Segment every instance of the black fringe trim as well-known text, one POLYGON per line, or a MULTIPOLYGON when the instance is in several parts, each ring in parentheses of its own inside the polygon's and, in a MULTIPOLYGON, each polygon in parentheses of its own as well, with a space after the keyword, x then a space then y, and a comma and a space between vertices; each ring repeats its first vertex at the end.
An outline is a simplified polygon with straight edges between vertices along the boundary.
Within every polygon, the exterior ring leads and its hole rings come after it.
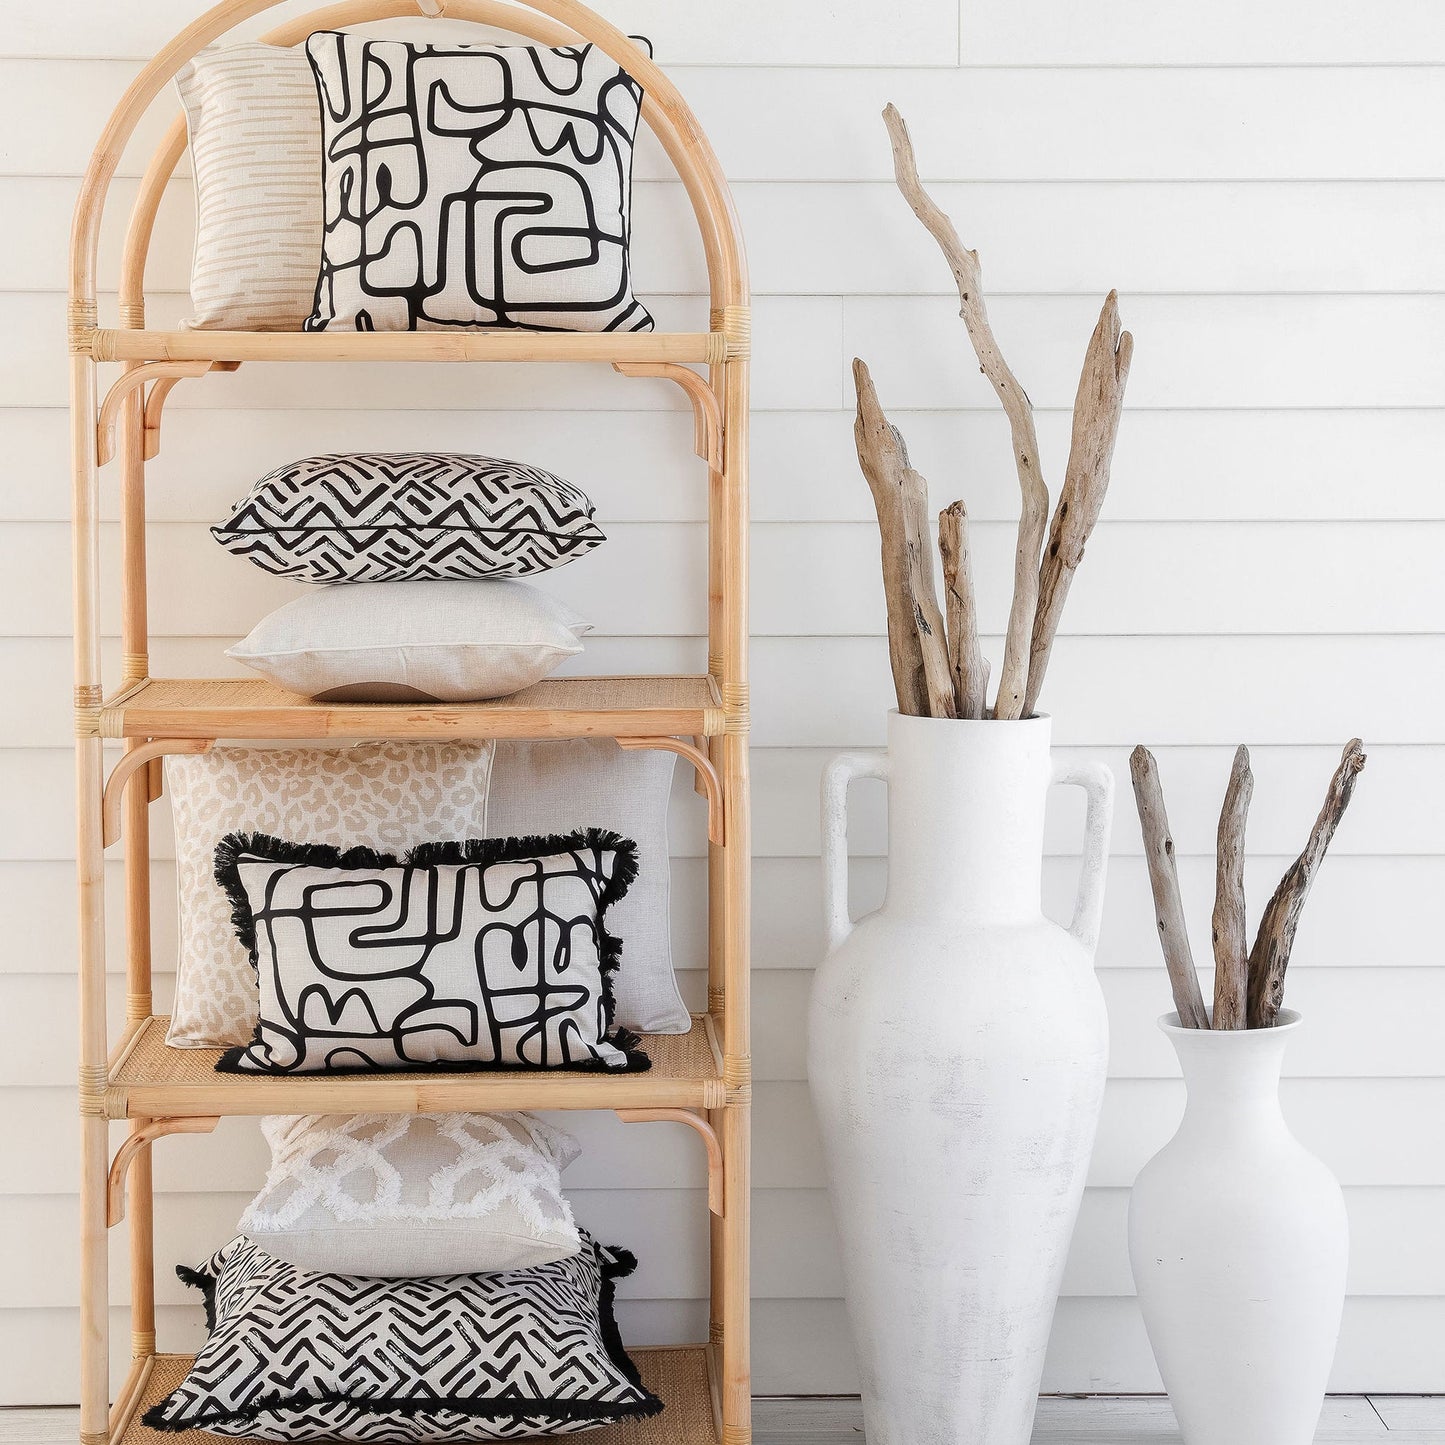
POLYGON ((193 1269, 184 1265, 177 1265, 175 1271, 181 1282, 202 1292, 203 1296, 207 1332, 213 1332, 216 1326, 215 1296, 216 1284, 216 1276, 200 1269, 193 1269))
MULTIPOLYGON (((170 1395, 143 1413, 142 1423, 159 1432, 180 1433, 222 1424, 253 1422, 257 1415, 278 1409, 304 1409, 326 1404, 347 1404, 378 1413, 392 1413, 410 1416, 445 1410, 475 1419, 505 1419, 536 1418, 550 1424, 593 1419, 600 1425, 624 1418, 648 1418, 663 1412, 665 1404, 642 1384, 640 1372, 622 1342, 614 1314, 615 1281, 631 1274, 637 1266, 636 1256, 621 1247, 601 1246, 587 1236, 599 1259, 601 1278, 599 1298, 599 1332, 603 1347, 610 1361, 643 1398, 625 1404, 580 1400, 468 1400, 408 1397, 398 1398, 355 1399, 340 1392, 260 1397, 241 1410, 170 1420, 163 1417, 170 1395)), ((215 1328, 214 1307, 215 1277, 178 1265, 177 1274, 184 1282, 204 1291, 208 1331, 215 1328)))
POLYGON ((604 1041, 618 1049, 623 1055, 623 1064, 611 1064, 596 1056, 552 1065, 536 1065, 527 1063, 490 1060, 443 1060, 405 1063, 394 1068, 369 1065, 330 1065, 318 1070, 277 1069, 261 1067, 250 1050, 260 1045, 260 1038, 254 1038, 251 1045, 228 1048, 214 1064, 214 1072, 262 1078, 308 1078, 423 1073, 441 1074, 464 1073, 599 1073, 615 1075, 646 1072, 652 1068, 652 1060, 639 1046, 642 1038, 631 1030, 615 1029, 604 1036, 604 1041), (243 1067, 242 1060, 251 1059, 250 1067, 243 1067))
MULTIPOLYGON (((620 1073, 649 1071, 652 1060, 640 1049, 641 1037, 628 1029, 610 1029, 616 1015, 612 978, 622 961, 623 941, 605 927, 606 911, 624 896, 639 873, 637 844, 612 830, 590 828, 565 834, 520 836, 424 843, 396 856, 363 846, 343 849, 333 845, 295 842, 260 833, 231 832, 215 846, 214 877, 230 903, 232 925, 258 979, 259 963, 254 916, 239 871, 240 858, 251 857, 299 866, 342 869, 375 869, 466 864, 490 865, 585 850, 612 851, 618 855, 616 865, 600 891, 597 924, 603 1017, 610 1030, 603 1037, 625 1055, 620 1067, 596 1058, 548 1067, 566 1071, 620 1073)), ((392 1072, 539 1072, 536 1065, 487 1061, 439 1061, 406 1065, 404 1070, 377 1069, 363 1065, 327 1068, 326 1075, 392 1072)), ((241 1068, 241 1060, 263 1041, 259 1022, 250 1045, 226 1050, 214 1067, 220 1073, 292 1075, 297 1071, 241 1068)))

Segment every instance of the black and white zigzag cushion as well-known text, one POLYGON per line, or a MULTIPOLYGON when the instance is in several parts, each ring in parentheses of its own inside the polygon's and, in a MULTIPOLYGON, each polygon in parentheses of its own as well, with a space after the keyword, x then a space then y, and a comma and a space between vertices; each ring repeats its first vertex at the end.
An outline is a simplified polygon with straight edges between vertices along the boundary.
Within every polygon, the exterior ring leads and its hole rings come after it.
POLYGON ((632 295, 629 258, 632 149, 641 108, 642 89, 602 51, 590 45, 564 47, 425 45, 319 31, 305 45, 320 95, 324 192, 323 248, 314 309, 306 328, 396 331, 465 327, 513 327, 594 332, 651 330, 654 320, 632 295))
POLYGON ((258 481, 212 534, 226 549, 271 573, 313 583, 470 579, 489 576, 529 576, 564 566, 602 543, 606 537, 594 521, 590 498, 573 484, 531 465, 490 457, 441 453, 361 453, 311 456, 276 469, 258 481))
POLYGON ((428 1445, 432 1442, 517 1439, 544 1433, 573 1433, 624 1418, 658 1414, 663 1405, 643 1385, 620 1340, 612 1313, 613 1280, 630 1273, 636 1262, 626 1251, 601 1247, 583 1230, 581 1252, 567 1259, 513 1272, 389 1279, 304 1272, 238 1236, 196 1270, 178 1268, 179 1277, 205 1292, 210 1335, 181 1385, 144 1415, 144 1424, 167 1433, 194 1430, 288 1442, 353 1441, 376 1445, 428 1445))
POLYGON ((621 943, 603 927, 606 914, 636 876, 636 846, 614 834, 593 829, 551 838, 508 838, 425 844, 399 858, 365 849, 294 843, 259 835, 230 834, 216 848, 216 879, 231 899, 238 938, 259 972, 259 1021, 251 1044, 224 1053, 215 1067, 222 1072, 281 1074, 374 1072, 388 1070, 647 1069, 636 1035, 611 1029, 614 1008, 609 976, 620 960, 621 943))

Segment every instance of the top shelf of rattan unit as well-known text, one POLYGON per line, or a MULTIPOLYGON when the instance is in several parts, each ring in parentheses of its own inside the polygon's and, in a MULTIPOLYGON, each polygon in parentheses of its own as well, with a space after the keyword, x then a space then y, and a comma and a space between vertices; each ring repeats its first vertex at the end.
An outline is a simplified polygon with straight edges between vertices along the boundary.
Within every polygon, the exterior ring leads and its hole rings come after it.
POLYGON ((102 737, 163 739, 484 738, 713 736, 724 732, 726 719, 715 680, 709 675, 552 677, 514 694, 488 701, 457 704, 316 703, 260 679, 143 679, 124 688, 99 708, 97 727, 102 737))
POLYGON ((160 331, 105 328, 84 332, 78 347, 98 361, 203 361, 230 363, 258 361, 507 362, 717 363, 747 354, 746 331, 597 333, 494 330, 399 332, 236 332, 197 330, 160 331))

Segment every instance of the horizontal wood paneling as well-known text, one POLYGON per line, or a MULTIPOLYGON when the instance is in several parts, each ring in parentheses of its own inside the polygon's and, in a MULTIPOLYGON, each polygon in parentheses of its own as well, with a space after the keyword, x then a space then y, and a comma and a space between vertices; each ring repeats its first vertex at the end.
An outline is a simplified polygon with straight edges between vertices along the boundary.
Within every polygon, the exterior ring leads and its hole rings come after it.
MULTIPOLYGON (((1310 967, 1440 967, 1433 925, 1420 916, 1419 901, 1445 890, 1445 857, 1331 856, 1324 885, 1312 895, 1297 936, 1296 958, 1310 967)), ((8 940, 12 972, 67 973, 75 968, 76 934, 73 919, 74 874, 69 862, 0 862, 0 935, 8 940)), ((753 965, 760 970, 811 966, 822 954, 819 866, 815 858, 757 858, 753 872, 753 965)), ((1108 967, 1154 969, 1161 967, 1143 858, 1115 857, 1112 861, 1098 959, 1108 967)), ((701 968, 705 961, 704 859, 678 856, 672 870, 673 954, 680 968, 701 968)), ((1210 959, 1209 920, 1214 885, 1213 859, 1198 855, 1180 859, 1182 890, 1196 959, 1210 959)), ((175 958, 175 906, 173 866, 161 860, 153 869, 153 943, 156 959, 166 966, 175 958)), ((1071 916, 1078 866, 1071 856, 1046 859, 1043 874, 1045 911, 1062 922, 1071 916)), ((879 858, 853 858, 849 878, 854 917, 879 905, 886 882, 886 861, 879 858)), ((123 972, 122 863, 114 858, 107 867, 110 971, 123 972)), ((1258 909, 1291 860, 1284 857, 1254 856, 1247 866, 1248 893, 1258 909)))
POLYGON ((1385 0, 1370 7, 1370 24, 1362 26, 1360 10, 1349 0, 1274 0, 1266 7, 1243 0, 1217 0, 1206 9, 1160 7, 1147 0, 1113 0, 1106 9, 1092 10, 1061 0, 1015 0, 1007 5, 966 5, 962 59, 967 64, 1044 66, 1129 65, 1197 66, 1243 64, 1275 67, 1324 64, 1421 63, 1445 61, 1445 14, 1430 0, 1385 0))
MULTIPOLYGON (((997 334, 1037 406, 1045 476, 1060 478, 1081 352, 1103 291, 1117 285, 1138 350, 1105 519, 1071 599, 1046 698, 1065 756, 1101 756, 1119 774, 1135 740, 1156 746, 1164 770, 1197 958, 1207 959, 1214 821, 1233 743, 1252 743, 1258 780, 1248 885, 1254 915, 1304 837, 1343 739, 1363 734, 1372 760, 1303 919, 1289 997, 1309 1015, 1281 1092, 1290 1125, 1347 1186, 1355 1239, 1335 1389, 1438 1389, 1445 1292, 1436 1224, 1445 1194, 1445 1079, 1437 1038, 1445 981, 1432 904, 1445 882, 1441 524, 1445 522, 1445 136, 1445 17, 1433 0, 1381 0, 1367 16, 1340 0, 1186 10, 1123 0, 1102 9, 1053 0, 976 4, 676 7, 661 0, 610 0, 608 16, 653 37, 734 177, 757 289, 754 461, 757 1058, 755 1387, 762 1392, 857 1389, 802 1057, 809 969, 820 956, 816 781, 832 750, 880 745, 889 692, 871 503, 852 455, 849 360, 863 354, 938 503, 964 493, 974 522, 987 630, 1000 628, 1017 498, 1004 420, 966 353, 944 264, 895 193, 879 108, 895 98, 911 122, 924 174, 981 256, 997 334)), ((73 1399, 73 881, 71 875, 63 261, 71 196, 105 111, 147 53, 199 0, 17 9, 0 37, 0 202, 11 238, 0 281, 0 663, 19 705, 0 721, 0 1236, 28 1248, 0 1247, 0 1357, 26 1364, 0 1380, 0 1402, 73 1399)), ((260 474, 309 451, 434 447, 524 457, 583 484, 613 540, 552 583, 601 625, 572 671, 700 668, 702 472, 676 390, 582 369, 250 366, 176 391, 152 484, 158 670, 215 675, 219 650, 291 590, 221 556, 204 531, 260 474)), ((1128 789, 1122 789, 1100 959, 1115 1062, 1045 1385, 1060 1390, 1158 1389, 1121 1251, 1125 1191, 1177 1124, 1184 1091, 1153 1018, 1169 1005, 1128 789)), ((682 1129, 567 1115, 586 1151, 567 1176, 586 1218, 647 1242, 621 1311, 629 1339, 667 1341, 705 1335, 698 1142, 682 1129)), ((254 1121, 230 1121, 214 1136, 159 1144, 163 1260, 214 1246, 265 1163, 254 1121)), ((703 324, 699 252, 659 148, 639 146, 635 272, 665 327, 703 324)), ((701 810, 680 772, 674 817, 674 934, 685 990, 701 999, 704 938, 701 810)), ((152 265, 154 323, 184 316, 190 183, 182 174, 164 213, 152 265)), ((850 887, 856 914, 882 898, 884 790, 868 783, 854 790, 850 887)), ((1072 904, 1079 800, 1061 792, 1052 809, 1043 896, 1057 918, 1072 904)), ((157 998, 168 997, 175 938, 170 864, 156 868, 157 998)), ((122 165, 112 247, 150 144, 175 107, 164 95, 122 165)), ((162 1308, 172 1346, 198 1342, 198 1309, 162 1308)))
MULTIPOLYGON (((1301 963, 1290 974, 1290 1002, 1310 1020, 1286 1056, 1285 1071, 1289 1077, 1445 1078, 1445 1052, 1439 1048, 1438 1021, 1445 1009, 1445 968, 1312 969, 1301 963), (1390 1009, 1362 1010, 1362 998, 1390 999, 1390 1009)), ((34 1027, 34 1019, 63 1017, 75 1005, 75 979, 65 975, 11 973, 0 978, 0 1086, 62 1086, 74 1077, 70 1041, 34 1027)), ((1098 973, 1111 1021, 1110 1077, 1172 1079, 1178 1074, 1173 1052, 1152 1023, 1172 1006, 1163 970, 1103 967, 1098 973)), ((753 1065, 755 1078, 765 1081, 800 1081, 806 1077, 807 998, 812 978, 811 969, 760 970, 754 981, 753 1065)), ((122 980, 112 979, 112 1029, 117 1032, 123 1020, 122 980)), ((695 972, 682 975, 684 989, 696 1006, 704 994, 704 978, 695 972)), ((170 997, 169 979, 157 978, 157 996, 170 997)))
MULTIPOLYGON (((706 512, 702 471, 691 450, 691 421, 679 398, 672 412, 590 412, 559 428, 553 412, 365 409, 305 411, 172 406, 165 416, 163 452, 150 469, 149 512, 156 521, 215 521, 265 473, 304 455, 330 450, 455 450, 525 458, 581 484, 596 503, 600 521, 701 520, 706 512)), ((1114 460, 1106 514, 1110 521, 1445 520, 1445 410, 1299 411, 1129 411, 1114 460), (1387 472, 1389 487, 1369 485, 1368 479, 1387 472)), ((756 521, 872 521, 872 504, 853 452, 851 410, 759 412, 752 421, 753 515, 756 521)), ((922 412, 890 407, 940 503, 965 486, 974 521, 1014 521, 1018 487, 1007 461, 1006 422, 995 407, 922 412)), ((5 408, 0 396, 0 443, 9 459, 9 484, 0 490, 0 517, 7 521, 68 520, 69 494, 59 483, 69 445, 63 409, 5 408)), ((1069 415, 1058 409, 1039 412, 1038 429, 1045 466, 1056 481, 1069 449, 1069 415)), ((640 385, 618 400, 667 402, 675 389, 640 385)), ((116 516, 116 480, 107 474, 101 496, 105 516, 116 516)))
MULTIPOLYGON (((1331 858, 1377 854, 1438 856, 1445 853, 1445 818, 1432 803, 1445 769, 1445 747, 1372 747, 1364 779, 1332 846, 1331 858)), ((0 837, 0 859, 45 860, 73 857, 72 820, 57 813, 73 795, 71 760, 65 750, 0 749, 0 793, 10 825, 0 837)), ((753 753, 755 857, 810 857, 819 853, 816 789, 829 752, 802 748, 756 748, 753 753)), ((1256 799, 1251 818, 1251 837, 1260 855, 1290 855, 1301 848, 1339 754, 1337 747, 1258 749, 1255 759, 1256 799)), ((1230 747, 1157 749, 1177 847, 1183 855, 1211 855, 1218 807, 1232 751, 1230 747)), ((886 793, 880 783, 866 781, 854 786, 850 847, 858 856, 880 856, 885 850, 886 793)), ((1051 793, 1045 843, 1049 855, 1076 857, 1082 828, 1082 800, 1075 788, 1051 793)), ((698 857, 702 849, 696 830, 703 811, 679 773, 674 786, 674 854, 698 857)), ((1111 847, 1115 856, 1138 857, 1143 850, 1123 794, 1111 847)), ((1092 747, 1086 750, 1056 749, 1058 758, 1092 756, 1110 765, 1118 778, 1127 777, 1127 749, 1092 747)), ((169 817, 157 809, 152 830, 155 856, 170 856, 169 817)))
MULTIPOLYGON (((570 1196, 578 1221, 600 1239, 633 1248, 639 1255, 638 1272, 618 1286, 622 1298, 691 1300, 706 1290, 705 1255, 698 1232, 705 1228, 705 1192, 696 1189, 600 1190, 572 1188, 570 1196)), ((1369 1241, 1364 1251, 1352 1250, 1347 1289, 1352 1296, 1408 1298, 1445 1296, 1445 1247, 1429 1229, 1445 1202, 1443 1191, 1366 1189, 1345 1194, 1353 1236, 1369 1241)), ((758 1190, 753 1197, 754 1300, 840 1299, 844 1290, 831 1208, 826 1190, 758 1190)), ((1085 1195, 1062 1288, 1063 1298, 1128 1298, 1133 1292, 1127 1253, 1127 1190, 1100 1190, 1085 1195)), ((190 1264, 205 1258, 229 1238, 258 1181, 244 1192, 161 1195, 156 1204, 161 1258, 190 1264)), ((64 1308, 79 1287, 73 1260, 51 1260, 34 1251, 20 1251, 0 1263, 0 1297, 8 1310, 64 1308)), ((0 1200, 0 1227, 14 1238, 35 1237, 49 1219, 61 1219, 78 1229, 76 1197, 31 1195, 0 1200)), ((157 1304, 183 1307, 195 1297, 163 1266, 157 1286, 157 1304)), ((127 1261, 123 1249, 112 1254, 112 1301, 121 1304, 129 1298, 127 1261)))
MULTIPOLYGON (((1429 345, 1445 320, 1445 296, 1296 296, 1233 298, 1125 296, 1120 305, 1136 338, 1136 370, 1130 370, 1129 400, 1135 407, 1318 407, 1437 406, 1445 389, 1445 349, 1429 345)), ((959 321, 949 308, 930 298, 855 296, 845 300, 844 350, 867 359, 885 406, 946 407, 989 400, 989 386, 961 341, 959 321)), ((1030 394, 1046 405, 1070 405, 1077 386, 1080 344, 1090 333, 1099 306, 1092 298, 1011 297, 990 308, 1001 343, 1008 346, 1011 364, 1028 375, 1030 394)))
MULTIPOLYGON (((990 295, 1019 292, 1098 293, 1113 285, 1123 293, 1287 293, 1439 290, 1445 278, 1445 240, 1439 182, 950 182, 934 193, 985 258, 990 295), (1074 236, 1069 248, 1055 244, 1064 229, 1074 236), (1334 238, 1330 247, 1315 244, 1321 231, 1334 238)), ((890 182, 774 184, 743 182, 734 189, 760 294, 946 294, 954 287, 946 263, 890 182)), ((691 211, 680 182, 641 182, 634 191, 633 271, 638 287, 649 292, 692 293, 707 288, 701 250, 689 232, 691 211)), ((54 255, 66 244, 75 186, 68 178, 0 178, 0 207, 12 217, 10 291, 48 290, 55 284, 54 255)), ((147 282, 155 290, 184 291, 189 284, 193 223, 192 182, 186 177, 172 183, 149 254, 147 282)), ((136 186, 128 181, 117 186, 108 229, 115 233, 99 283, 111 289, 118 279, 118 244, 136 186)))
MULTIPOLYGON (((1298 1136, 1327 1162, 1345 1187, 1437 1190, 1445 1186, 1445 1081, 1405 1079, 1289 1079, 1282 1085, 1285 1113, 1298 1136)), ((687 1188, 700 1184, 700 1158, 694 1137, 671 1125, 623 1126, 610 1116, 568 1113, 551 1116, 583 1143, 583 1156, 567 1173, 567 1188, 687 1188)), ((0 1121, 0 1177, 6 1194, 67 1193, 75 1187, 73 1096, 66 1087, 17 1085, 7 1095, 15 1105, 0 1121)), ((1089 1179, 1091 1189, 1128 1189, 1139 1169, 1172 1135, 1183 1109, 1183 1086, 1178 1079, 1114 1079, 1108 1084, 1089 1179)), ((807 1087, 802 1081, 772 1081, 758 1084, 759 1130, 755 1153, 755 1185, 764 1190, 816 1190, 826 1183, 807 1087)), ((155 1154, 157 1186, 173 1193, 254 1189, 267 1155, 253 1119, 225 1120, 215 1134, 162 1142, 155 1154)))
MULTIPOLYGON (((926 0, 897 11, 849 7, 847 22, 842 23, 840 6, 830 13, 758 0, 734 0, 725 8, 689 13, 687 25, 678 25, 676 7, 668 0, 615 0, 606 7, 608 21, 632 34, 641 33, 652 39, 657 60, 667 67, 688 63, 769 65, 795 67, 874 64, 919 65, 952 64, 957 51, 958 15, 952 0, 926 0)), ((42 8, 20 12, 8 23, 0 49, 4 55, 145 59, 198 13, 194 0, 145 0, 145 4, 117 5, 111 0, 73 0, 61 12, 42 8)), ((290 18, 318 8, 317 0, 290 0, 235 28, 233 38, 251 38, 290 18)), ((422 38, 438 29, 455 37, 472 37, 477 28, 455 21, 436 26, 418 17, 410 23, 422 38)))
MULTIPOLYGON (((1445 1189, 1445 1079, 1287 1078, 1281 1092, 1289 1124, 1309 1148, 1324 1158, 1346 1188, 1445 1189)), ((577 1136, 585 1151, 566 1176, 567 1188, 688 1188, 701 1183, 699 1144, 687 1129, 667 1124, 622 1126, 611 1115, 568 1113, 548 1116, 577 1136)), ((75 1183, 74 1103, 68 1086, 13 1085, 6 1093, 13 1104, 0 1119, 0 1194, 68 1193, 75 1183)), ((1127 1189, 1144 1163, 1172 1136, 1181 1115, 1185 1093, 1179 1079, 1115 1079, 1108 1082, 1089 1179, 1091 1189, 1127 1189)), ((754 1184, 761 1190, 817 1190, 826 1183, 807 1085, 796 1081, 763 1081, 757 1085, 758 1128, 754 1162, 754 1184)), ((254 1190, 267 1156, 254 1119, 226 1119, 213 1135, 163 1140, 155 1151, 157 1186, 173 1193, 254 1190)))
MULTIPOLYGON (((1073 592, 1060 631, 1064 635, 1429 633, 1431 619, 1445 615, 1445 571, 1434 565, 1445 537, 1445 523, 1171 524, 1102 521, 1090 542, 1090 570, 1073 592), (1151 606, 1141 610, 1135 594, 1096 584, 1107 576, 1129 576, 1151 606), (1388 571, 1393 585, 1382 589, 1376 579, 1388 571)), ((753 630, 757 636, 882 636, 884 626, 875 526, 867 523, 758 523, 753 528, 753 630)), ((610 525, 608 544, 534 583, 566 600, 605 636, 700 636, 705 630, 705 530, 699 523, 617 523, 610 525), (649 577, 645 592, 626 584, 637 576, 649 577)), ((201 524, 168 523, 152 526, 148 547, 153 635, 243 636, 265 613, 299 595, 305 585, 274 577, 220 549, 201 524)), ((14 523, 0 536, 0 565, 12 578, 11 635, 64 636, 67 628, 69 531, 62 523, 14 523)), ((1006 597, 1015 527, 986 521, 970 529, 981 598, 1006 597)), ((102 527, 102 565, 111 580, 117 575, 118 528, 102 527)), ((119 601, 109 595, 101 614, 107 632, 117 629, 119 601)), ((984 607, 983 626, 991 633, 1003 620, 1001 604, 984 607)), ((1403 678, 1410 690, 1429 679, 1403 678)))
MULTIPOLYGON (((1140 348, 1156 338, 1155 355, 1130 386, 1131 406, 1145 408, 1437 407, 1445 390, 1445 357, 1429 344, 1445 322, 1445 296, 1182 296, 1141 295, 1124 298, 1124 305, 1140 348)), ((760 410, 830 409, 848 404, 852 391, 844 370, 853 354, 868 359, 886 406, 899 409, 988 405, 987 384, 965 358, 957 317, 942 297, 866 296, 844 298, 763 296, 755 306, 756 404, 760 410)), ((318 406, 527 407, 566 410, 671 406, 668 391, 577 365, 551 364, 545 394, 536 387, 536 369, 519 365, 371 364, 349 368, 297 362, 250 366, 177 389, 174 403, 265 408, 296 406, 299 396, 314 395, 318 406)), ((1081 347, 1096 320, 1098 297, 1014 295, 990 307, 996 327, 1041 407, 1069 407, 1076 390, 1081 347)), ((0 296, 0 383, 12 406, 62 406, 65 396, 64 352, 35 353, 21 337, 62 336, 63 297, 25 292, 0 296)), ((703 324, 696 298, 650 296, 662 326, 685 329, 703 324)), ((156 325, 178 321, 184 308, 176 297, 172 306, 157 309, 156 325)))
MULTIPOLYGON (((1445 140, 1435 122, 1445 91, 1440 69, 1391 67, 997 70, 820 69, 682 66, 671 73, 696 111, 731 181, 887 180, 892 172, 887 138, 877 115, 889 99, 902 105, 920 146, 923 175, 935 180, 1439 179, 1445 176, 1445 140), (1145 117, 1148 123, 1120 125, 1120 116, 1145 117)), ((0 60, 0 174, 78 176, 111 107, 135 72, 134 62, 101 60, 0 60), (66 106, 50 105, 57 85, 66 90, 66 106), (46 127, 31 124, 36 114, 47 115, 46 127)), ((175 108, 169 97, 153 107, 123 163, 123 174, 137 176, 175 108)), ((669 175, 659 148, 639 145, 639 178, 669 175)))
MULTIPOLYGON (((1049 697, 1056 743, 1072 746, 1105 746, 1118 738, 1120 713, 1128 715, 1136 735, 1156 746, 1205 744, 1237 734, 1254 746, 1309 744, 1331 746, 1355 729, 1373 745, 1430 743, 1439 735, 1433 715, 1423 707, 1402 709, 1396 688, 1420 685, 1445 670, 1445 638, 1421 636, 1073 637, 1059 647, 1049 669, 1049 697), (1227 647, 1233 687, 1218 691, 1196 687, 1227 647), (1340 673, 1355 680, 1348 695, 1337 685, 1340 673)), ((892 700, 885 638, 758 637, 753 648, 753 740, 760 747, 878 747, 885 743, 885 710, 892 700), (814 705, 821 694, 830 698, 827 710, 814 705)), ((69 643, 61 638, 0 638, 0 670, 35 705, 0 716, 0 748, 66 745, 71 724, 69 643)), ((701 672, 705 664, 701 638, 588 637, 586 650, 562 669, 573 674, 701 672)), ((223 655, 235 636, 162 639, 151 651, 152 671, 157 676, 249 676, 247 668, 223 655)), ((119 676, 119 643, 110 641, 105 650, 108 675, 119 676)), ((990 636, 985 647, 997 657, 1002 640, 990 636)))

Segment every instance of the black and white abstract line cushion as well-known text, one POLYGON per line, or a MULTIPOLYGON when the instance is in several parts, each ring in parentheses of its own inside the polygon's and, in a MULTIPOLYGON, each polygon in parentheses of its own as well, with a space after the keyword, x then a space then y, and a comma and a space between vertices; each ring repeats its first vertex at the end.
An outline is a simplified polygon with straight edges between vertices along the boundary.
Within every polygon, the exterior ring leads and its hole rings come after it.
POLYGON ((606 914, 636 876, 636 845, 611 833, 594 829, 551 838, 505 838, 424 844, 399 858, 366 849, 295 843, 259 835, 230 834, 216 848, 216 878, 231 900, 238 938, 258 970, 259 1020, 250 1045, 223 1053, 215 1068, 223 1072, 275 1074, 507 1069, 640 1070, 650 1066, 636 1035, 612 1028, 614 1006, 609 976, 620 960, 621 944, 605 927, 606 914))
POLYGON ((305 44, 318 89, 321 118, 324 220, 321 264, 309 330, 410 331, 462 327, 525 328, 594 332, 651 330, 654 320, 632 294, 629 256, 632 152, 642 101, 641 88, 602 51, 591 44, 566 47, 424 45, 318 31, 305 44))
POLYGON ((178 1276, 205 1292, 209 1335, 182 1384, 144 1414, 144 1424, 167 1433, 193 1430, 287 1442, 352 1441, 378 1445, 425 1445, 445 1441, 518 1439, 543 1433, 575 1433, 620 1419, 658 1414, 663 1405, 645 1387, 621 1343, 613 1315, 613 1281, 630 1273, 636 1262, 626 1251, 601 1247, 583 1231, 581 1252, 563 1260, 513 1272, 390 1279, 305 1272, 262 1251, 244 1236, 233 1240, 196 1270, 179 1267, 178 1276))
POLYGON ((589 497, 573 484, 531 465, 490 457, 441 453, 360 453, 311 456, 278 468, 259 480, 212 534, 223 547, 273 574, 319 584, 413 580, 463 580, 494 576, 526 577, 564 566, 604 542, 589 497))

